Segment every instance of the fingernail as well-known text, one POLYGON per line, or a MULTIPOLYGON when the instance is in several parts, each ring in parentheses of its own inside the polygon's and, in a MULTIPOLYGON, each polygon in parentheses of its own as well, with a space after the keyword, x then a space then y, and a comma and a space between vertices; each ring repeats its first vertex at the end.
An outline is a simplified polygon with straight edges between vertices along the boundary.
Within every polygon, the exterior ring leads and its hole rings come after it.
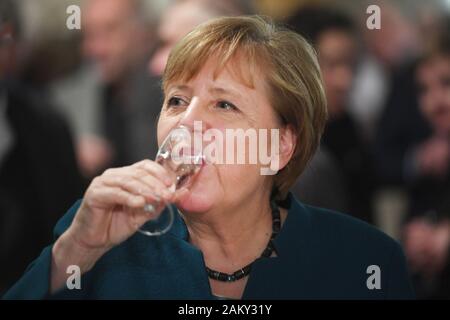
POLYGON ((171 186, 173 183, 172 179, 169 177, 165 177, 165 180, 164 181, 167 186, 171 186))

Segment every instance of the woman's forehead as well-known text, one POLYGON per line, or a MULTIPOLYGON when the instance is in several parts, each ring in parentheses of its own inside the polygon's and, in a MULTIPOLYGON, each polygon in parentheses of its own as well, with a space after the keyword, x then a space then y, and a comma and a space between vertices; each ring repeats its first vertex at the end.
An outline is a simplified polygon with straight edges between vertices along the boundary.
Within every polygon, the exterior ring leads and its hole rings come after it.
POLYGON ((237 89, 246 91, 251 90, 260 90, 264 89, 262 84, 264 77, 261 73, 259 68, 255 67, 255 62, 250 62, 241 55, 235 55, 229 59, 222 65, 219 57, 213 56, 207 59, 204 64, 199 67, 197 72, 190 76, 182 75, 176 78, 172 79, 166 83, 166 89, 172 88, 187 89, 196 85, 207 85, 209 89, 218 93, 225 93, 240 94, 237 89))

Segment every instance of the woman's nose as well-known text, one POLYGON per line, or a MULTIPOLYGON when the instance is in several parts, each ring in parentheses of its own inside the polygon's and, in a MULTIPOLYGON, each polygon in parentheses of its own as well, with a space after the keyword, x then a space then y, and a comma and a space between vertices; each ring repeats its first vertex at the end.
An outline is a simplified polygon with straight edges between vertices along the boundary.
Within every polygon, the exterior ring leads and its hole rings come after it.
POLYGON ((198 97, 193 97, 191 101, 183 115, 180 121, 180 125, 182 125, 193 129, 195 124, 196 128, 201 125, 202 132, 208 125, 207 114, 207 106, 203 103, 201 101, 198 97))

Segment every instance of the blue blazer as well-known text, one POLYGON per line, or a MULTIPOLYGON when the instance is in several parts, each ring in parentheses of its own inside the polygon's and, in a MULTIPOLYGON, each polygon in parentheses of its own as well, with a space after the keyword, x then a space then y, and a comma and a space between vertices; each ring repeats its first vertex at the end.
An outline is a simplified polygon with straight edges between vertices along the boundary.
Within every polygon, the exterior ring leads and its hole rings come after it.
MULTIPOLYGON (((302 204, 290 195, 289 211, 282 229, 274 241, 277 257, 257 259, 254 264, 243 295, 243 299, 409 299, 414 297, 410 283, 403 253, 399 244, 372 226, 343 214, 302 204)), ((188 233, 182 218, 178 215, 170 232, 159 237, 148 237, 137 233, 105 254, 92 269, 81 277, 81 289, 63 289, 49 296, 49 289, 52 246, 46 247, 41 254, 28 268, 23 276, 5 295, 3 299, 41 299, 45 298, 66 299, 213 299, 202 253, 187 241, 188 233)), ((57 224, 54 230, 56 239, 68 228, 80 204, 78 201, 57 224)))

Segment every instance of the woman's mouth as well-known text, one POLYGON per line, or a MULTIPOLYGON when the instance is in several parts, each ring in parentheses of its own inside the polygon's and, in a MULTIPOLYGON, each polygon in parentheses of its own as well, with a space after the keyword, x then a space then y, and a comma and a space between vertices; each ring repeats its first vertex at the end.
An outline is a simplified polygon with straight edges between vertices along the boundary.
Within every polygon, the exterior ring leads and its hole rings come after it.
POLYGON ((179 165, 177 172, 177 176, 176 189, 183 187, 188 187, 192 185, 195 181, 203 167, 207 164, 204 158, 199 158, 193 163, 188 163, 179 165))

